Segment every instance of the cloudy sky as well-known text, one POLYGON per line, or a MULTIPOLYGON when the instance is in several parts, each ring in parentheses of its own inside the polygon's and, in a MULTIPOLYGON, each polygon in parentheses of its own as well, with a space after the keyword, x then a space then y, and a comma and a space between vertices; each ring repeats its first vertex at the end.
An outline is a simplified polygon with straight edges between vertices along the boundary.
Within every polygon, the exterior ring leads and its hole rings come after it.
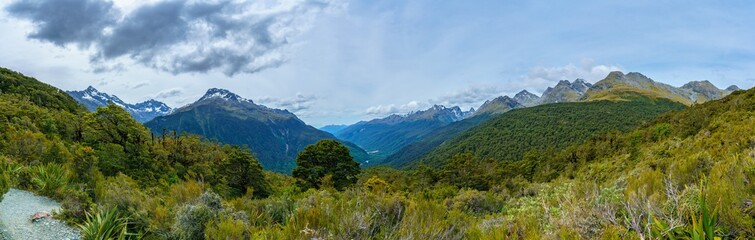
POLYGON ((709 80, 722 89, 733 83, 746 89, 755 85, 755 4, 750 1, 630 1, 619 3, 611 1, 429 1, 263 0, 259 1, 71 0, 0 0, 0 66, 16 70, 66 90, 81 90, 90 85, 132 103, 154 98, 176 108, 194 102, 210 87, 225 88, 261 104, 291 110, 311 125, 343 124, 426 108, 433 104, 458 105, 464 108, 477 107, 486 100, 525 89, 538 94, 561 79, 585 78, 588 82, 596 82, 613 70, 640 72, 656 80, 679 86, 691 80, 709 80))

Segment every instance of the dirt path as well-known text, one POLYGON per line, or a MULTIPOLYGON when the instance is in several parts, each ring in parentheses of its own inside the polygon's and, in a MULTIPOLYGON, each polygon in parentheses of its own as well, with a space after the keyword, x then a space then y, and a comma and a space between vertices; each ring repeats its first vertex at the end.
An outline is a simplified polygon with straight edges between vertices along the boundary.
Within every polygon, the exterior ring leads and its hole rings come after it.
POLYGON ((60 209, 60 204, 49 198, 35 195, 31 192, 15 189, 10 189, 4 196, 2 202, 0 202, 0 239, 80 239, 77 229, 68 226, 57 220, 45 219, 32 223, 30 217, 39 211, 52 212, 60 209))

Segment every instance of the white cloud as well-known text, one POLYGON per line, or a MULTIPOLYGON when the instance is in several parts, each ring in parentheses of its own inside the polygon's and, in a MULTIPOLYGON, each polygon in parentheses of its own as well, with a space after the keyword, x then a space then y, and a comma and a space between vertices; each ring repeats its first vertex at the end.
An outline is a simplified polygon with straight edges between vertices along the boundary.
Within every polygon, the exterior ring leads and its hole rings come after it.
POLYGON ((386 105, 380 105, 368 107, 364 112, 369 115, 382 116, 394 114, 404 114, 416 111, 425 109, 429 104, 424 103, 417 101, 412 101, 401 105, 390 104, 386 105))
POLYGON ((517 84, 512 84, 523 88, 536 89, 539 91, 553 85, 561 80, 567 80, 572 81, 578 78, 580 78, 593 83, 606 77, 611 71, 622 71, 621 67, 617 65, 609 65, 595 64, 594 60, 585 58, 585 59, 580 60, 579 64, 568 64, 564 66, 554 67, 549 67, 537 66, 530 69, 526 75, 521 77, 517 84))
POLYGON ((463 108, 473 107, 477 108, 484 101, 503 95, 507 92, 504 87, 496 85, 488 85, 484 86, 476 86, 470 87, 464 90, 444 95, 433 101, 437 104, 441 104, 447 106, 459 106, 463 108))
POLYGON ((318 99, 318 97, 314 95, 305 95, 298 92, 295 97, 291 98, 283 98, 265 97, 257 99, 256 101, 261 104, 268 105, 268 107, 278 108, 285 109, 291 112, 299 114, 306 114, 305 111, 309 109, 318 99))

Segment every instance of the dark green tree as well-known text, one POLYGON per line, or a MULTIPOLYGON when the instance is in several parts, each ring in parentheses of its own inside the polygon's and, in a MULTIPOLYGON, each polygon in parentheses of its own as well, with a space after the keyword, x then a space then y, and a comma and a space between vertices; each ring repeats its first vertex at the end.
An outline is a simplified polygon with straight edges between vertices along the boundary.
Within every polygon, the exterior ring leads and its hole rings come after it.
POLYGON ((269 195, 269 187, 265 179, 262 166, 252 155, 249 149, 245 149, 235 145, 226 145, 224 150, 227 152, 228 156, 227 160, 221 170, 225 176, 228 182, 228 186, 232 188, 232 194, 237 195, 242 195, 246 193, 248 187, 252 187, 254 196, 265 197, 269 195))
POLYGON ((323 177, 330 175, 332 178, 333 185, 336 189, 340 190, 357 182, 357 176, 360 172, 359 163, 355 162, 349 154, 349 149, 337 141, 333 140, 322 140, 314 144, 308 146, 297 155, 297 166, 293 171, 293 176, 297 179, 297 183, 302 189, 319 188, 323 177))
POLYGON ((155 183, 157 179, 165 168, 161 163, 157 162, 150 158, 148 141, 150 137, 148 130, 138 122, 124 109, 111 103, 107 106, 98 108, 97 111, 86 115, 85 120, 87 127, 84 129, 83 136, 85 144, 93 146, 97 153, 97 157, 101 160, 99 167, 106 176, 112 176, 118 172, 122 172, 131 177, 143 183, 155 183))

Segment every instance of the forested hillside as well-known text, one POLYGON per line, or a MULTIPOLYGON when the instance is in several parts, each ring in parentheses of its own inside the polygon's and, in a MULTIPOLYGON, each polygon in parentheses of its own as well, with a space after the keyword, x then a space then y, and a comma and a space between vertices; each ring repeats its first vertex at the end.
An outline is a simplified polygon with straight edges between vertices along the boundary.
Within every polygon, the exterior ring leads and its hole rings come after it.
POLYGON ((444 127, 437 129, 423 137, 419 140, 404 147, 397 152, 387 157, 382 164, 398 168, 407 167, 446 141, 453 138, 459 134, 490 119, 495 115, 487 114, 480 114, 475 116, 456 122, 450 124, 444 127))
POLYGON ((592 137, 604 132, 618 131, 623 132, 631 130, 665 112, 683 109, 683 105, 664 99, 654 99, 634 94, 631 101, 600 101, 550 104, 515 110, 495 117, 447 141, 421 158, 419 162, 430 165, 438 166, 455 154, 464 153, 470 153, 474 156, 483 159, 493 159, 499 161, 512 161, 519 160, 525 152, 532 150, 539 151, 563 149, 568 146, 581 143, 592 137))
POLYGON ((76 112, 85 110, 84 107, 79 104, 70 96, 61 90, 44 83, 40 82, 35 79, 25 76, 12 70, 0 67, 0 94, 16 94, 16 97, 24 98, 33 103, 40 106, 56 109, 62 109, 71 112, 76 112))

